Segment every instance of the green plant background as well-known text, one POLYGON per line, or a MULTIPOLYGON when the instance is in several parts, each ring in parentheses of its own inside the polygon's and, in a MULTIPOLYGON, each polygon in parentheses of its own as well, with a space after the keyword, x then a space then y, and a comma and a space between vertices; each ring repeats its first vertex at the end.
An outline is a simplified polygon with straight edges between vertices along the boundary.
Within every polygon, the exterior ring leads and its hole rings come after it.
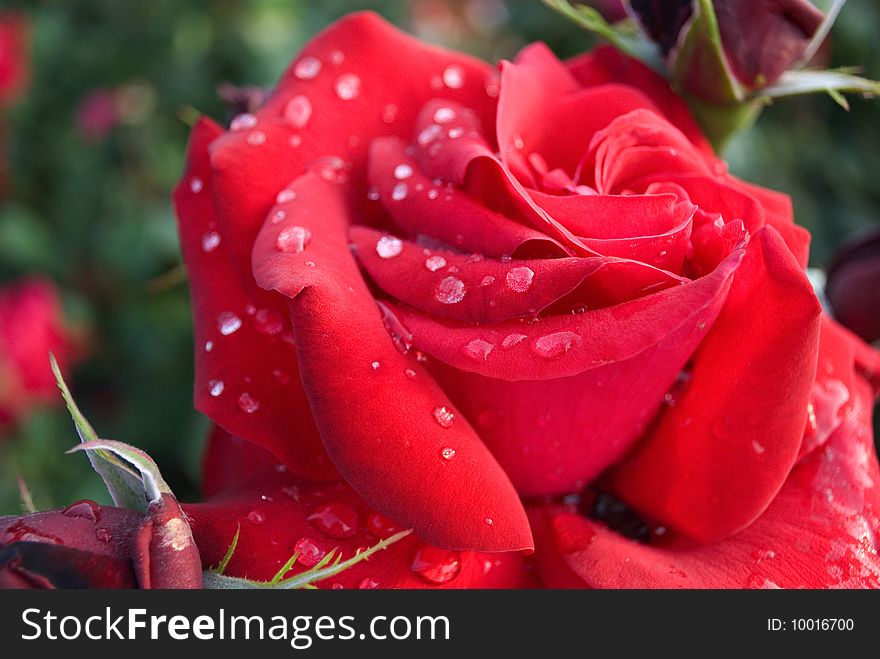
MULTIPOLYGON (((184 283, 156 287, 155 278, 174 272, 180 258, 169 193, 180 172, 188 130, 180 115, 190 106, 223 121, 230 117, 215 91, 220 82, 270 86, 310 35, 350 10, 369 7, 410 32, 494 60, 512 57, 525 42, 544 40, 562 57, 582 52, 593 43, 587 35, 535 1, 308 2, 299 0, 152 0, 148 3, 118 0, 26 0, 0 3, 27 13, 31 22, 33 69, 29 94, 6 115, 6 146, 11 169, 10 198, 0 204, 0 281, 35 272, 45 272, 59 284, 70 318, 89 331, 89 353, 70 381, 82 409, 104 437, 126 441, 147 450, 159 463, 168 482, 184 499, 198 496, 199 457, 207 424, 192 408, 192 355, 188 292, 184 283), (92 90, 126 86, 136 100, 134 111, 103 140, 90 144, 78 135, 75 122, 77 106, 92 90)), ((880 101, 853 100, 848 114, 826 96, 783 101, 766 110, 753 129, 736 140, 727 155, 734 173, 793 195, 797 220, 814 234, 812 264, 820 267, 843 239, 880 220, 880 101)), ((108 498, 82 455, 63 455, 77 441, 71 422, 58 407, 35 414, 0 444, 0 514, 19 511, 16 476, 25 476, 38 508, 55 507, 86 496, 105 503, 108 498)), ((833 31, 832 65, 860 64, 869 77, 880 78, 880 42, 876 38, 880 6, 871 0, 851 0, 833 31)))

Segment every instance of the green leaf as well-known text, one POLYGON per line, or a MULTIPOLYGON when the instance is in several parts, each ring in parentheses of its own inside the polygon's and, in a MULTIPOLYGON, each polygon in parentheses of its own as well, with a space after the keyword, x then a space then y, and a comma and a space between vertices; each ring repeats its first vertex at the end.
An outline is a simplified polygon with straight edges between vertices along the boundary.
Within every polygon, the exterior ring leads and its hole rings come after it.
POLYGON ((134 466, 140 474, 142 486, 141 491, 151 503, 159 500, 163 494, 174 495, 162 477, 157 465, 148 454, 136 448, 121 442, 110 440, 96 440, 84 442, 70 449, 66 453, 72 453, 80 451, 104 451, 109 452, 134 466))
MULTIPOLYGON (((144 485, 137 473, 108 451, 99 449, 87 451, 89 460, 94 470, 102 478, 115 506, 146 512, 148 507, 147 502, 144 497, 144 485)), ((50 352, 50 365, 81 442, 93 442, 99 439, 94 429, 79 409, 62 375, 56 358, 50 352)))
POLYGON ((610 25, 596 9, 564 0, 542 0, 544 4, 572 21, 584 29, 605 40, 622 52, 642 62, 665 78, 667 74, 663 59, 656 44, 646 36, 637 22, 630 20, 624 20, 610 25))
POLYGON ((676 86, 706 102, 725 104, 739 103, 745 99, 746 93, 731 71, 724 51, 717 20, 711 0, 694 0, 692 14, 679 33, 678 42, 669 54, 669 67, 672 80, 676 86))
MULTIPOLYGON (((398 533, 380 541, 371 547, 345 561, 341 561, 341 554, 336 547, 326 554, 316 565, 305 571, 286 579, 282 578, 294 565, 299 554, 295 553, 269 581, 257 581, 244 578, 225 576, 220 569, 204 571, 203 576, 203 588, 210 589, 315 589, 315 583, 336 575, 367 559, 374 554, 397 542, 412 533, 412 528, 398 533)), ((224 570, 234 552, 238 539, 237 533, 221 565, 224 570)))

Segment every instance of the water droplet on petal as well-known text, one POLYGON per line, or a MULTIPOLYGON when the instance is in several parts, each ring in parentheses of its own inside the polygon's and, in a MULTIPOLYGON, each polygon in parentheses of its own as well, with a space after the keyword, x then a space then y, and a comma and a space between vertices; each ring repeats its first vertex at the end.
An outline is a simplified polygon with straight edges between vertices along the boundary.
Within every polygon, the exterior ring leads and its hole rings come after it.
POLYGON ((350 100, 354 99, 359 95, 361 82, 360 78, 353 74, 344 74, 338 78, 335 85, 335 89, 338 97, 343 100, 350 100))
POLYGON ((400 164, 395 167, 393 174, 395 178, 399 180, 407 179, 413 175, 413 171, 412 167, 406 164, 400 164))
POLYGON ((378 240, 376 246, 376 251, 379 256, 384 259, 389 259, 397 256, 403 251, 403 243, 399 238, 389 235, 384 235, 378 240))
POLYGON ((349 504, 338 502, 333 502, 317 506, 307 518, 309 522, 325 534, 333 538, 346 539, 354 536, 358 528, 358 514, 355 508, 349 504))
POLYGON ((486 275, 482 280, 481 283, 481 287, 485 287, 490 285, 495 282, 495 277, 490 275, 486 275))
POLYGON ((756 440, 752 440, 751 444, 752 448, 756 454, 760 455, 764 453, 767 448, 756 440))
POLYGON ((440 126, 436 124, 430 124, 420 132, 416 139, 420 146, 426 146, 438 138, 442 134, 442 130, 440 126))
POLYGON ((544 358, 556 358, 566 353, 573 347, 577 346, 580 342, 580 336, 570 331, 562 331, 543 336, 535 340, 532 346, 532 350, 535 355, 544 358))
POLYGON ((390 104, 385 106, 383 110, 383 121, 387 124, 393 123, 395 120, 398 112, 398 108, 395 104, 390 104))
POLYGON ((410 379, 415 379, 417 376, 416 372, 412 369, 407 368, 404 371, 405 376, 410 379))
POLYGON ((319 547, 313 539, 306 537, 298 539, 294 546, 294 552, 298 553, 297 563, 307 567, 312 567, 318 563, 324 558, 326 551, 319 547))
POLYGON ((62 512, 64 516, 72 518, 84 518, 96 522, 100 520, 101 514, 100 506, 96 502, 89 500, 80 500, 66 507, 62 512))
POLYGON ((190 189, 193 193, 197 193, 201 191, 204 187, 204 183, 201 178, 195 177, 190 181, 190 189))
POLYGON ((232 334, 239 330, 242 324, 241 318, 234 313, 230 312, 223 312, 218 315, 218 326, 221 334, 227 336, 232 334))
POLYGON ((209 253, 215 250, 220 245, 221 239, 221 235, 215 231, 209 231, 202 235, 201 242, 202 249, 205 253, 209 253))
POLYGON ((265 523, 265 516, 260 512, 256 510, 252 510, 247 514, 246 518, 248 522, 254 525, 259 525, 265 523))
POLYGON ((109 530, 105 528, 99 528, 95 530, 95 535, 98 540, 103 543, 108 543, 112 541, 112 536, 109 530))
POLYGON ((442 75, 443 83, 451 89, 460 89, 464 84, 464 70, 458 66, 449 66, 444 71, 442 75))
POLYGON ((257 117, 250 113, 242 113, 233 118, 230 124, 230 130, 235 131, 247 130, 256 126, 258 122, 257 117))
POLYGON ((439 255, 435 255, 427 258, 425 262, 425 266, 429 271, 434 272, 446 266, 447 262, 445 258, 439 255))
POLYGON ((486 517, 484 520, 484 522, 488 525, 493 525, 494 522, 492 518, 486 517))
POLYGON ((455 119, 456 115, 455 111, 451 108, 447 107, 441 107, 434 112, 433 119, 437 124, 442 124, 447 123, 455 119))
POLYGON ((435 291, 435 297, 441 304, 454 304, 460 302, 464 299, 466 291, 464 282, 454 276, 450 276, 443 279, 438 285, 435 291))
POLYGON ((526 292, 530 288, 535 272, 526 266, 519 266, 511 269, 507 274, 506 279, 506 283, 508 287, 515 292, 522 293, 526 292))
POLYGON ((298 95, 293 98, 285 105, 284 114, 287 121, 297 128, 304 128, 307 124, 312 114, 312 107, 311 103, 307 97, 303 95, 298 95))
POLYGON ((246 413, 250 414, 256 412, 261 404, 248 393, 244 392, 239 396, 238 403, 239 407, 246 413))
POLYGON ((321 63, 317 58, 310 56, 306 56, 299 60, 295 66, 294 70, 294 74, 298 79, 305 80, 310 80, 315 78, 319 73, 321 69, 321 63))
POLYGON ((502 342, 501 347, 504 349, 508 349, 522 342, 528 338, 526 335, 513 333, 506 336, 502 342))
POLYGON ((440 584, 449 582, 459 574, 461 567, 461 557, 457 551, 442 549, 428 545, 424 545, 416 551, 411 566, 413 572, 428 583, 440 584))
POLYGON ((258 146, 264 144, 266 140, 266 135, 261 131, 254 131, 247 136, 246 140, 250 145, 254 146, 258 146))
POLYGON ((276 246, 279 251, 286 253, 301 253, 311 240, 311 233, 307 228, 299 226, 292 226, 282 230, 277 237, 276 246))
POLYGON ((206 341, 204 348, 205 352, 211 352, 213 349, 213 345, 214 347, 213 341, 208 340, 210 341, 206 341))
POLYGON ((376 186, 371 186, 368 190, 367 194, 367 198, 372 201, 376 201, 380 199, 381 195, 378 187, 376 186))
POLYGON ((282 314, 274 309, 264 308, 256 311, 254 315, 254 327, 257 332, 266 335, 273 336, 281 333, 284 328, 284 322, 282 314))
POLYGON ((438 406, 433 411, 433 415, 438 424, 442 427, 448 429, 454 424, 454 414, 451 410, 444 406, 438 406))
POLYGON ((491 343, 481 339, 474 339, 467 344, 464 349, 464 353, 473 360, 481 362, 487 360, 489 355, 495 346, 491 343))
POLYGON ((376 361, 373 361, 371 364, 371 368, 375 371, 379 369, 380 367, 380 362, 376 361))
POLYGON ((442 458, 446 460, 451 460, 455 457, 456 453, 455 449, 451 447, 442 448, 440 453, 442 458))
POLYGON ((219 397, 223 393, 225 386, 224 382, 220 380, 213 379, 208 382, 208 391, 212 397, 219 397))
POLYGON ((395 201, 402 201, 407 197, 408 193, 408 187, 406 183, 398 183, 393 187, 391 198, 395 201))
POLYGON ((359 589, 375 589, 379 588, 380 583, 375 579, 370 577, 366 577, 360 582, 358 586, 359 589))
POLYGON ((372 513, 367 516, 366 524, 367 530, 374 536, 381 539, 387 538, 403 530, 404 529, 390 519, 378 513, 372 513))
POLYGON ((297 196, 295 191, 285 188, 278 193, 276 197, 276 203, 280 204, 284 204, 295 200, 297 196))

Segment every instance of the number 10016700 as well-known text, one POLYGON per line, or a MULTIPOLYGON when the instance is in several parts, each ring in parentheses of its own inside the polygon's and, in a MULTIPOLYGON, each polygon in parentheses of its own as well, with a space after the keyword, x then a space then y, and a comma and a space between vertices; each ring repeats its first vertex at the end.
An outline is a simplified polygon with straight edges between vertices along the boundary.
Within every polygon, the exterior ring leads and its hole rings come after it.
POLYGON ((854 620, 851 618, 794 618, 786 620, 775 618, 767 618, 767 627, 768 631, 852 631, 854 628, 854 620))

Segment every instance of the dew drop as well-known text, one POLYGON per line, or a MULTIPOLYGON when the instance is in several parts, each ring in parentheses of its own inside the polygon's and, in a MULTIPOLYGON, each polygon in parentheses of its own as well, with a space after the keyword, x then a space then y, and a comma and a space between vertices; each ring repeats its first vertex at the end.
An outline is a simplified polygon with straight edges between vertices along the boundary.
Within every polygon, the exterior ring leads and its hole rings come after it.
POLYGON ((261 131, 254 131, 247 136, 246 140, 250 145, 254 146, 258 146, 264 144, 266 140, 266 135, 261 131))
POLYGON ((530 288, 535 272, 526 266, 519 266, 511 269, 507 274, 506 279, 506 283, 508 287, 515 292, 520 293, 526 292, 530 288))
POLYGON ((394 122, 397 116, 398 110, 398 106, 393 104, 389 104, 384 107, 382 116, 384 123, 389 124, 394 122))
POLYGON ((376 371, 377 370, 380 368, 380 362, 376 361, 371 362, 371 366, 372 370, 376 371))
POLYGON ((355 508, 349 504, 338 502, 332 502, 321 505, 314 509, 307 519, 311 524, 328 536, 339 539, 346 539, 354 536, 358 528, 358 514, 355 508))
POLYGON ((443 447, 440 452, 441 457, 446 460, 451 460, 455 457, 456 453, 455 449, 451 447, 443 447))
POLYGON ((270 220, 272 224, 278 224, 284 221, 287 217, 287 213, 283 210, 278 210, 271 216, 270 220))
POLYGON ((361 82, 360 78, 353 74, 344 74, 338 78, 335 84, 336 95, 343 100, 353 100, 359 95, 361 82))
POLYGON ((257 411, 261 404, 248 393, 244 392, 239 396, 238 403, 239 407, 246 413, 251 414, 257 411))
POLYGON ((214 346, 213 341, 208 340, 210 341, 206 341, 204 348, 205 352, 209 352, 208 353, 212 351, 214 346))
POLYGON ((402 201, 407 197, 408 193, 408 187, 406 183, 398 183, 393 187, 391 198, 395 201, 402 201))
POLYGON ((258 122, 257 117, 250 113, 242 113, 233 118, 230 124, 230 130, 235 131, 247 130, 256 126, 258 122))
POLYGON ((441 107, 434 112, 433 119, 437 124, 442 124, 447 123, 455 119, 456 115, 455 111, 451 108, 447 107, 441 107))
POLYGON ((295 200, 297 196, 295 191, 285 188, 278 193, 276 197, 276 203, 281 204, 285 204, 295 200))
POLYGON ((410 379, 414 379, 418 376, 415 370, 408 368, 404 370, 404 372, 405 376, 410 379))
POLYGON ((279 251, 286 253, 301 253, 309 243, 311 238, 311 233, 307 228, 299 226, 293 226, 282 230, 277 237, 276 246, 279 251))
POLYGON ((321 63, 317 58, 310 56, 306 56, 299 60, 295 66, 294 70, 294 74, 298 79, 305 80, 310 80, 315 78, 319 73, 321 69, 321 63))
POLYGON ((441 304, 454 304, 460 302, 464 299, 466 290, 464 282, 454 276, 450 276, 443 279, 438 285, 435 291, 435 297, 441 304))
POLYGON ((256 331, 261 334, 272 336, 279 334, 283 331, 284 327, 283 317, 280 312, 269 308, 263 308, 256 311, 254 315, 254 326, 256 331))
POLYGON ((764 453, 767 448, 756 440, 752 440, 751 445, 753 450, 756 454, 760 455, 764 453))
POLYGON ((443 71, 442 78, 444 84, 451 89, 460 89, 464 84, 464 72, 462 68, 457 66, 449 66, 443 71))
POLYGON ((474 339, 467 344, 464 349, 465 355, 478 362, 483 362, 487 360, 489 355, 494 348, 493 344, 482 339, 474 339))
POLYGON ((197 193, 201 191, 204 187, 204 183, 202 179, 194 176, 190 183, 190 189, 193 193, 197 193))
POLYGON ((265 516, 260 512, 256 510, 252 510, 247 514, 246 518, 249 523, 255 525, 259 525, 265 523, 265 516))
POLYGON ((369 577, 365 578, 359 583, 358 588, 363 590, 368 589, 375 589, 379 588, 380 584, 376 579, 369 577))
POLYGON ((223 393, 225 386, 224 382, 220 380, 213 379, 208 382, 208 391, 212 397, 219 397, 223 393))
POLYGON ((464 129, 460 127, 455 127, 448 130, 447 135, 450 139, 457 139, 461 137, 464 133, 464 129))
POLYGON ((506 336, 502 342, 501 347, 504 349, 508 349, 522 342, 528 338, 526 335, 513 333, 506 336))
POLYGON ((109 530, 105 528, 99 528, 95 530, 95 535, 98 540, 103 543, 108 543, 112 541, 112 536, 109 530))
POLYGON ((298 95, 293 98, 285 105, 284 114, 287 121, 291 123, 294 127, 302 129, 306 126, 312 114, 312 107, 311 103, 307 97, 303 95, 298 95))
POLYGON ((399 238, 389 235, 384 235, 378 240, 376 246, 376 251, 379 256, 384 259, 388 259, 396 257, 402 252, 403 244, 399 238))
POLYGON ((395 178, 399 180, 407 179, 413 175, 413 171, 412 167, 406 164, 400 164, 395 167, 393 174, 395 178))
POLYGON ((205 253, 209 253, 215 250, 220 245, 221 239, 221 235, 215 231, 209 231, 202 235, 201 242, 202 249, 205 253))
POLYGON ((399 532, 403 529, 392 520, 378 513, 372 513, 367 516, 366 524, 367 530, 374 536, 381 539, 387 538, 399 532))
POLYGON ((433 415, 438 424, 442 427, 448 429, 454 424, 454 414, 451 410, 444 406, 438 406, 433 411, 433 415))
POLYGON ((434 584, 446 583, 452 580, 459 574, 461 567, 461 557, 457 551, 442 549, 428 545, 423 545, 415 553, 411 566, 412 571, 426 582, 434 584))
POLYGON ((312 567, 318 563, 324 558, 326 551, 320 548, 312 538, 304 537, 298 540, 294 546, 294 551, 298 553, 297 563, 307 567, 312 567))
POLYGON ((234 313, 226 311, 228 312, 223 312, 218 315, 218 324, 219 330, 222 335, 227 336, 232 334, 239 330, 242 324, 241 318, 234 313))
POLYGON ((426 146, 434 141, 442 134, 442 130, 440 126, 436 124, 430 124, 421 131, 416 138, 419 145, 426 146))
POLYGON ((581 337, 573 332, 567 331, 562 331, 543 336, 534 341, 532 345, 532 350, 534 354, 540 357, 549 359, 558 357, 566 353, 573 347, 578 345, 581 337))
POLYGON ((445 258, 438 255, 434 255, 427 258, 425 262, 425 266, 429 271, 434 272, 446 266, 447 262, 445 258))
POLYGON ((378 186, 371 186, 368 190, 367 194, 367 198, 372 201, 378 201, 381 195, 378 186))
POLYGON ((492 518, 486 517, 484 520, 484 522, 488 525, 493 525, 494 522, 492 518))
POLYGON ((80 500, 66 507, 62 512, 65 517, 76 518, 84 518, 96 522, 100 520, 101 514, 100 506, 95 502, 91 500, 80 500))
POLYGON ((486 275, 482 280, 480 285, 483 287, 489 286, 495 282, 495 277, 490 275, 486 275))

